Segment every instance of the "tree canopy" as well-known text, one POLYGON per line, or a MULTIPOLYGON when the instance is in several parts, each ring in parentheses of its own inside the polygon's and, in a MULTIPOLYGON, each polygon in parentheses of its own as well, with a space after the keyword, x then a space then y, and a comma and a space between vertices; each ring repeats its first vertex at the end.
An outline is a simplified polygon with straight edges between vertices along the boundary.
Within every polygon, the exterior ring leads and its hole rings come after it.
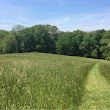
POLYGON ((106 59, 110 60, 110 30, 107 30, 109 31, 103 29, 90 32, 86 32, 79 30, 78 30, 71 32, 63 32, 59 30, 56 26, 53 26, 48 24, 46 25, 37 25, 30 27, 26 27, 21 25, 17 25, 13 27, 11 31, 0 30, 0 54, 9 53, 31 52, 36 52, 34 51, 40 52, 53 53, 65 55, 89 57, 90 58, 106 59))

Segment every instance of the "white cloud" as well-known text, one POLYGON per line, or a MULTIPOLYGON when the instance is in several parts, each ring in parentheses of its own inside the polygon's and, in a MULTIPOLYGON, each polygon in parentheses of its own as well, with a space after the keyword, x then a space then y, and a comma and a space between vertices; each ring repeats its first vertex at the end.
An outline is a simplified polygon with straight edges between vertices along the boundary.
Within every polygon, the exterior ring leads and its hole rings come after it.
POLYGON ((3 30, 1 29, 5 30, 3 29, 7 30, 10 30, 12 27, 12 25, 6 24, 0 24, 0 29, 3 30))
POLYGON ((48 20, 41 21, 43 25, 44 24, 49 24, 58 26, 59 29, 63 31, 71 31, 79 29, 85 31, 91 31, 99 29, 103 29, 110 30, 110 10, 104 10, 103 12, 97 13, 84 14, 78 15, 74 15, 66 17, 58 18, 56 18, 48 20))
POLYGON ((29 19, 21 17, 17 17, 18 20, 23 21, 29 21, 29 19))

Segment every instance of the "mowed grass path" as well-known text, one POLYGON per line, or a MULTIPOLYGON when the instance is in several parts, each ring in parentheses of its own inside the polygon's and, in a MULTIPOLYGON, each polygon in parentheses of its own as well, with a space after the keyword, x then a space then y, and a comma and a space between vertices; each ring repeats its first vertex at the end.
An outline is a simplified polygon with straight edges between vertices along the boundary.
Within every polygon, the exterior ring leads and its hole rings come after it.
POLYGON ((84 94, 82 105, 78 108, 83 109, 105 109, 110 108, 110 85, 107 81, 101 74, 99 68, 99 63, 100 65, 99 61, 91 70, 88 76, 87 81, 85 85, 85 96, 84 94))

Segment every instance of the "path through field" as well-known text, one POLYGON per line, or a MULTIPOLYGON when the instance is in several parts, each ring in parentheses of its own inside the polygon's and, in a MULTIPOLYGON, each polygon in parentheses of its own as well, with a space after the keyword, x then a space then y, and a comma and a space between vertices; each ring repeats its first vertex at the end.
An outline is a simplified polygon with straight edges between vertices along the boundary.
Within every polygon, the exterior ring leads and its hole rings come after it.
POLYGON ((99 61, 92 69, 89 74, 85 87, 85 94, 82 100, 82 103, 80 107, 78 108, 83 109, 105 109, 110 108, 110 85, 104 77, 100 74, 99 67, 99 61))

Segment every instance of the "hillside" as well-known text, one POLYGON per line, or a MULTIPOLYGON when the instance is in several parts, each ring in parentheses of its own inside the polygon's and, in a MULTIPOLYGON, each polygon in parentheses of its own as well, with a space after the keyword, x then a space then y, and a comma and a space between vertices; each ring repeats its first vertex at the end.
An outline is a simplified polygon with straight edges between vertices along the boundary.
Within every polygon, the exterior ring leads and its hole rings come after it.
POLYGON ((23 53, 21 54, 8 54, 0 55, 0 87, 1 93, 0 100, 0 109, 33 109, 77 109, 75 108, 82 109, 105 109, 110 108, 109 104, 110 102, 110 74, 109 76, 110 70, 109 61, 105 61, 99 60, 80 57, 68 56, 47 54, 41 53, 23 53), (101 100, 101 105, 100 103, 101 100))

